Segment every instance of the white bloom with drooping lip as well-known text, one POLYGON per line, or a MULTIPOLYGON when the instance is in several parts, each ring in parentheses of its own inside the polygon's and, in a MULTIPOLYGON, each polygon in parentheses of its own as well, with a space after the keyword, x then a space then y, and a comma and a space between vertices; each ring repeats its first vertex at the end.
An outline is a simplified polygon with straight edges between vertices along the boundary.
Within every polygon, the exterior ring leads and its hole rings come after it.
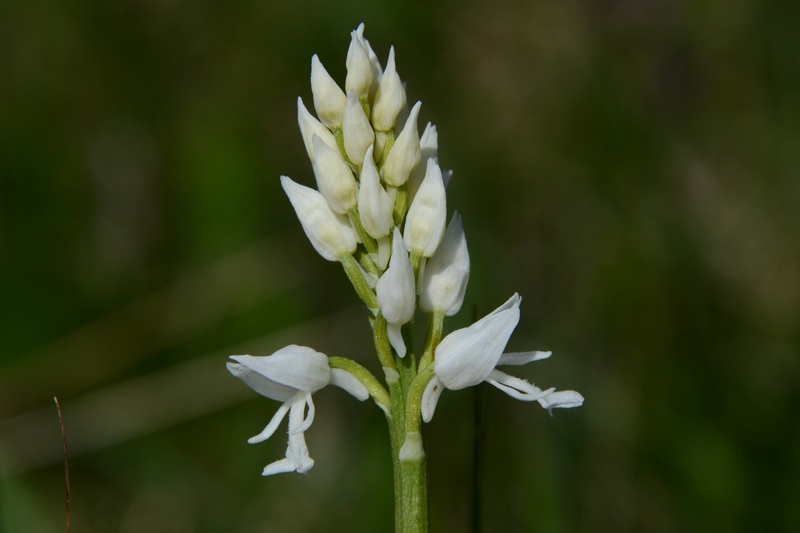
POLYGON ((446 220, 446 194, 439 165, 432 159, 428 159, 426 175, 407 213, 404 231, 404 239, 407 249, 413 253, 417 253, 424 257, 430 257, 434 254, 442 239, 444 233, 446 220))
POLYGON ((328 128, 333 129, 342 126, 342 120, 345 110, 346 98, 345 94, 324 67, 316 54, 312 55, 311 84, 314 106, 320 121, 328 128))
POLYGON ((392 212, 394 203, 391 198, 380 183, 379 175, 373 159, 373 146, 369 146, 366 152, 360 178, 360 182, 358 202, 358 207, 363 227, 372 238, 379 239, 388 236, 393 226, 392 212))
POLYGON ((341 155, 338 149, 333 148, 315 135, 312 140, 316 160, 313 164, 313 168, 319 190, 334 212, 344 214, 355 208, 358 201, 358 186, 352 171, 341 155))
POLYGON ((303 102, 300 96, 297 100, 298 116, 298 122, 305 147, 310 160, 313 164, 315 160, 313 142, 313 137, 317 136, 330 147, 336 147, 337 143, 335 138, 331 132, 316 118, 308 111, 303 102))
POLYGON ((333 211, 326 200, 318 191, 296 183, 286 176, 281 176, 281 184, 294 208, 304 230, 312 245, 323 258, 330 261, 337 261, 340 255, 345 253, 350 254, 354 252, 357 246, 357 235, 346 217, 338 214, 333 211))
POLYGON ((395 226, 392 245, 392 253, 389 263, 389 267, 376 284, 376 294, 380 310, 388 324, 388 336, 391 344, 400 357, 404 357, 406 353, 406 348, 401 335, 401 326, 410 321, 414 314, 416 297, 415 288, 414 273, 399 229, 395 226))
POLYGON ((269 356, 236 355, 231 357, 235 362, 226 364, 229 371, 256 392, 268 398, 282 402, 281 406, 269 423, 259 434, 248 439, 248 443, 260 443, 271 437, 289 412, 288 443, 285 458, 274 462, 265 467, 262 476, 295 471, 303 474, 313 467, 315 461, 310 458, 304 434, 314 421, 315 411, 312 394, 329 384, 339 386, 360 400, 368 399, 369 394, 365 387, 348 373, 340 369, 330 369, 326 355, 304 346, 290 345, 269 356))
POLYGON ((549 357, 551 352, 528 352, 503 355, 503 350, 519 319, 520 295, 514 294, 511 298, 487 316, 468 327, 454 331, 444 338, 435 350, 434 375, 424 391, 421 406, 422 417, 427 422, 431 420, 439 397, 444 388, 459 390, 486 381, 515 398, 524 401, 537 401, 544 407, 549 409, 557 407, 567 408, 581 406, 584 398, 575 391, 555 392, 554 388, 543 390, 521 379, 509 375, 496 369, 499 365, 519 365, 549 357))
POLYGON ((382 177, 387 184, 396 187, 403 185, 408 180, 411 173, 420 161, 420 142, 417 124, 417 120, 422 102, 417 102, 412 109, 401 132, 397 137, 386 158, 382 171, 382 177))
POLYGON ((345 151, 349 160, 355 165, 359 166, 363 165, 366 149, 373 144, 375 136, 373 130, 361 104, 354 90, 351 89, 348 93, 346 101, 346 107, 344 115, 342 129, 345 151))
POLYGON ((462 305, 470 272, 470 260, 466 240, 461 221, 461 217, 455 213, 436 252, 426 263, 421 282, 419 303, 420 309, 426 312, 442 311, 445 316, 453 316, 459 311, 462 305))
POLYGON ((406 93, 402 82, 396 70, 394 48, 391 46, 386 68, 379 82, 371 115, 372 123, 376 130, 383 131, 389 131, 394 128, 396 120, 400 112, 406 104, 406 93))

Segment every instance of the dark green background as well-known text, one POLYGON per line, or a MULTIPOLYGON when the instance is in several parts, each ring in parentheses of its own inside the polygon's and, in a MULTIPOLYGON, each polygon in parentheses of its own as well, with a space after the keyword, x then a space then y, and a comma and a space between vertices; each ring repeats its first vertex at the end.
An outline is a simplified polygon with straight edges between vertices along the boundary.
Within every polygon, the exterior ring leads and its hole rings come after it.
MULTIPOLYGON (((244 442, 267 423, 278 404, 255 395, 224 370, 225 355, 244 352, 265 355, 292 341, 356 359, 377 371, 364 315, 339 268, 315 255, 278 184, 281 173, 307 184, 314 182, 296 125, 296 96, 312 102, 307 80, 313 52, 341 83, 350 31, 360 23, 383 62, 393 44, 410 100, 422 100, 421 126, 430 119, 439 127, 441 166, 454 169, 448 204, 462 213, 474 269, 463 312, 446 327, 465 325, 473 310, 482 316, 517 291, 523 296, 522 317, 509 349, 552 349, 555 356, 516 371, 539 385, 578 390, 587 398, 581 409, 548 413, 483 386, 479 399, 487 417, 480 492, 483 531, 789 531, 800 496, 800 360, 800 12, 795 1, 754 1, 329 2, 95 1, 9 0, 0 11, 0 532, 63 531, 63 479, 59 432, 52 396, 61 398, 71 451, 73 532, 390 531, 392 507, 388 438, 381 412, 334 389, 316 394, 317 420, 306 436, 317 464, 307 476, 259 477, 260 469, 285 451, 283 435, 255 447, 244 442)), ((466 531, 471 515, 473 391, 446 392, 428 432, 432 531, 466 531)))

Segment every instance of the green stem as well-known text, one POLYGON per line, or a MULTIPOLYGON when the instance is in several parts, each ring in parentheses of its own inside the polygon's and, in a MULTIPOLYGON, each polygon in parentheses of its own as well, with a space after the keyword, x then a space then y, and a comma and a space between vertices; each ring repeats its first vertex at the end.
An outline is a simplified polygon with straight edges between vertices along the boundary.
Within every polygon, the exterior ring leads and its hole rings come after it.
POLYGON ((391 416, 391 400, 386 390, 370 371, 351 359, 340 357, 329 357, 328 360, 330 368, 335 368, 344 370, 348 372, 361 382, 367 389, 370 395, 377 404, 383 409, 387 416, 391 416))
POLYGON ((428 331, 419 366, 420 372, 433 362, 435 349, 441 340, 443 331, 444 312, 436 310, 429 316, 428 331))
POLYGON ((347 253, 344 253, 338 257, 342 265, 357 294, 367 306, 370 310, 378 310, 378 305, 376 295, 367 283, 356 261, 353 256, 347 253))
POLYGON ((354 208, 347 212, 348 216, 359 235, 364 245, 368 252, 377 254, 378 250, 377 243, 374 238, 370 236, 364 228, 361 221, 360 215, 357 208, 354 208))

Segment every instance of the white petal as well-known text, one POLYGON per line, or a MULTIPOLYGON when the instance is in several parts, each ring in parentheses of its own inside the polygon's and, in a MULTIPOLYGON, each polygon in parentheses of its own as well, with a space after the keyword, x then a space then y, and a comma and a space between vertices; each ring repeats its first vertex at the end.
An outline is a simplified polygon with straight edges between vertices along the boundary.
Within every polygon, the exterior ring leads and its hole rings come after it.
POLYGON ((446 195, 439 166, 433 159, 428 159, 426 175, 414 199, 409 208, 404 229, 404 240, 408 250, 420 253, 425 257, 430 257, 434 254, 444 235, 446 220, 446 195))
POLYGON ((290 406, 290 402, 284 402, 264 429, 258 434, 248 439, 247 442, 253 444, 262 442, 270 438, 274 433, 288 412, 290 406))
POLYGON ((452 316, 458 312, 462 305, 470 273, 470 260, 466 240, 459 215, 455 213, 436 252, 427 262, 424 273, 420 274, 422 287, 420 294, 420 307, 424 312, 443 311, 446 316, 452 316))
POLYGON ((249 387, 259 394, 271 399, 284 402, 292 398, 297 391, 294 387, 283 385, 268 378, 242 364, 229 362, 225 365, 231 374, 242 381, 249 387))
POLYGON ((347 53, 346 62, 347 73, 345 84, 345 91, 355 90, 359 99, 368 96, 374 76, 372 63, 370 59, 369 49, 363 37, 363 24, 361 24, 357 30, 351 32, 351 42, 347 53))
POLYGON ((289 428, 289 433, 292 434, 302 433, 309 429, 313 422, 315 417, 315 408, 311 393, 298 393, 298 397, 295 401, 298 405, 298 409, 304 416, 299 426, 294 428, 289 428), (306 415, 305 409, 306 405, 309 408, 306 415))
POLYGON ((302 98, 298 97, 297 101, 298 115, 298 123, 301 131, 301 135, 311 163, 315 162, 313 142, 313 136, 317 136, 330 147, 336 147, 337 143, 332 133, 318 120, 307 110, 303 103, 302 98))
POLYGON ((235 361, 266 378, 278 384, 293 388, 297 391, 315 392, 329 383, 330 379, 330 370, 328 363, 327 356, 310 348, 296 345, 290 345, 269 356, 257 356, 243 355, 230 357, 235 361))
POLYGON ((392 246, 392 255, 389 262, 389 267, 376 284, 376 295, 381 312, 389 323, 398 324, 405 324, 413 317, 416 297, 414 275, 399 229, 395 227, 392 246))
POLYGON ((504 353, 500 358, 496 366, 512 365, 517 366, 526 364, 532 362, 549 358, 552 354, 552 351, 531 351, 527 352, 504 353))
POLYGON ((402 325, 394 323, 387 323, 387 334, 390 344, 394 349, 399 357, 403 358, 406 354, 406 348, 402 334, 402 325))
POLYGON ((412 109, 401 132, 397 137, 386 158, 382 172, 382 177, 387 184, 398 188, 407 181, 412 171, 420 163, 420 148, 419 135, 417 127, 417 119, 421 105, 418 101, 412 109))
POLYGON ((364 161, 367 148, 373 144, 375 136, 373 130, 361 104, 354 90, 350 90, 347 96, 347 100, 345 112, 343 120, 343 134, 345 151, 350 161, 357 166, 361 166, 364 161))
POLYGON ((392 211, 394 203, 380 183, 379 175, 373 159, 373 146, 370 146, 365 154, 360 179, 360 185, 358 197, 358 207, 362 224, 369 235, 376 239, 381 239, 389 234, 393 225, 392 211))
MULTIPOLYGON (((436 126, 428 122, 420 139, 420 160, 426 163, 428 159, 432 159, 438 163, 438 134, 436 126)), ((427 163, 421 165, 417 165, 411 174, 407 183, 407 187, 409 202, 412 202, 425 176, 427 168, 427 163)), ((445 176, 443 172, 443 181, 446 185, 445 176)))
POLYGON ((421 409, 422 419, 427 423, 432 419, 440 396, 445 387, 435 375, 428 383, 424 391, 421 402, 421 409))
POLYGON ((331 371, 331 379, 330 384, 341 388, 359 400, 363 401, 369 398, 369 393, 366 387, 354 376, 345 370, 337 368, 333 368, 331 371))
POLYGON ((356 234, 347 217, 334 213, 323 196, 315 190, 296 183, 286 176, 281 176, 281 183, 294 208, 306 235, 314 248, 322 257, 330 261, 337 261, 340 254, 354 252, 357 245, 356 234))
POLYGON ((497 370, 493 370, 486 379, 486 381, 516 399, 523 401, 537 401, 552 393, 555 389, 553 388, 543 391, 539 388, 522 379, 509 375, 497 370))
POLYGON ((582 405, 584 401, 583 397, 579 392, 567 390, 569 391, 560 391, 554 392, 539 400, 539 402, 543 407, 548 409, 557 408, 567 408, 578 407, 582 405))
POLYGON ((304 420, 306 402, 302 399, 293 403, 290 409, 289 418, 289 432, 288 445, 286 453, 286 458, 291 461, 298 473, 304 473, 314 466, 314 461, 310 458, 303 431, 299 431, 303 424, 304 420))
POLYGON ((339 150, 330 146, 314 134, 313 141, 315 160, 313 166, 314 172, 319 190, 333 211, 340 214, 346 213, 357 206, 358 196, 358 187, 354 176, 350 168, 343 158, 339 150))
POLYGON ((342 117, 345 110, 346 98, 345 94, 342 90, 329 74, 320 61, 316 54, 312 56, 311 81, 311 85, 314 104, 315 109, 320 120, 326 127, 333 129, 342 125, 342 117))
POLYGON ((468 327, 457 330, 446 336, 436 348, 434 366, 436 375, 448 389, 456 390, 475 385, 485 380, 494 369, 510 336, 519 321, 519 305, 521 298, 516 294, 504 304, 482 319, 468 327))
POLYGON ((397 117, 400 111, 406 105, 406 97, 405 90, 396 69, 394 48, 391 46, 386 69, 381 78, 377 90, 374 104, 371 116, 372 122, 377 130, 385 131, 389 131, 394 128, 397 117))
POLYGON ((262 476, 268 476, 283 473, 287 473, 292 472, 297 470, 296 465, 290 460, 286 458, 274 462, 265 467, 262 472, 262 476))

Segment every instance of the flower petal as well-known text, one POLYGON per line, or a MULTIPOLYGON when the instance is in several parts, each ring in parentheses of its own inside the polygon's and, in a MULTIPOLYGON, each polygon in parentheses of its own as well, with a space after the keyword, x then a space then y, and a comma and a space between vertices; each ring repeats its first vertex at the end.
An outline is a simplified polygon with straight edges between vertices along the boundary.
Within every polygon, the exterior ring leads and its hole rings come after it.
POLYGON ((552 393, 556 389, 552 388, 544 391, 528 382, 524 380, 504 373, 498 370, 493 370, 489 375, 486 381, 504 392, 514 398, 523 401, 536 401, 541 399, 552 393))
POLYGON ((518 294, 514 294, 510 299, 487 316, 468 327, 457 330, 446 336, 436 348, 434 362, 436 375, 448 389, 455 390, 479 384, 486 379, 495 367, 510 336, 519 321, 519 306, 521 299, 518 294))
POLYGON ((268 424, 259 434, 249 438, 247 442, 251 444, 254 444, 262 442, 270 438, 282 421, 289 410, 290 404, 291 403, 287 402, 281 405, 268 424))
POLYGON ((522 365, 532 362, 549 358, 552 354, 552 351, 531 351, 527 352, 522 352, 504 353, 500 358, 496 366, 513 365, 517 366, 522 365))
POLYGON ((313 422, 315 417, 315 408, 311 393, 302 393, 298 393, 299 398, 295 400, 298 405, 298 409, 304 415, 301 424, 295 428, 290 428, 290 434, 302 433, 309 429, 313 422), (305 412, 306 405, 308 409, 307 415, 305 412))
POLYGON ((432 419, 440 396, 445 387, 438 378, 434 376, 428 383, 423 393, 421 401, 421 413, 423 420, 427 423, 432 419))
POLYGON ((345 370, 337 368, 333 368, 331 371, 331 379, 330 384, 341 388, 359 400, 363 401, 369 398, 369 393, 366 387, 354 376, 345 370))
POLYGON ((402 324, 388 322, 387 325, 387 334, 389 342, 396 352, 399 357, 404 358, 407 352, 407 351, 402 334, 402 324))
POLYGON ((254 356, 248 355, 230 356, 233 360, 276 383, 307 392, 315 392, 329 383, 330 379, 330 369, 326 355, 304 346, 289 345, 268 356, 254 356))
POLYGON ((554 392, 539 400, 538 400, 542 407, 549 409, 556 408, 567 408, 578 407, 583 404, 584 400, 583 396, 579 393, 571 390, 554 392))

